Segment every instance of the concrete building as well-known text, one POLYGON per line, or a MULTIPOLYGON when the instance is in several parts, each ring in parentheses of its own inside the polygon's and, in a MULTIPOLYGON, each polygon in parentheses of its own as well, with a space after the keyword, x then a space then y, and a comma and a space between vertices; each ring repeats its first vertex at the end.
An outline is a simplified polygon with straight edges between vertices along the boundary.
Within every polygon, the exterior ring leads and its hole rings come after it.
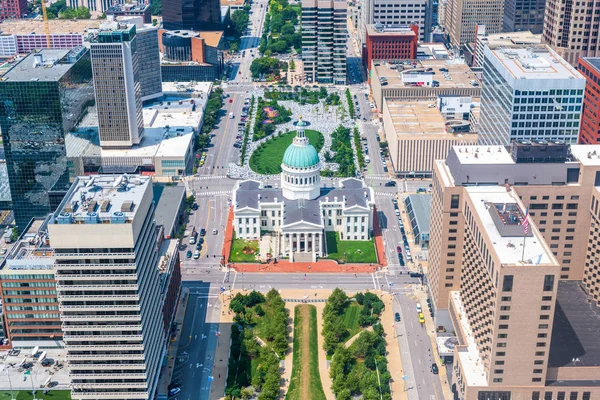
POLYGON ((140 55, 137 48, 136 26, 114 22, 102 25, 98 33, 90 40, 92 66, 94 81, 94 87, 98 117, 100 141, 100 146, 115 147, 130 147, 141 142, 144 131, 142 112, 142 105, 139 64, 140 55))
POLYGON ((362 4, 360 9, 358 21, 358 38, 361 45, 366 43, 367 27, 374 24, 380 24, 387 27, 416 25, 418 28, 418 35, 417 40, 420 42, 427 42, 431 41, 432 18, 432 0, 419 0, 415 1, 403 0, 365 0, 362 4))
POLYGON ((138 60, 138 66, 139 70, 138 79, 140 86, 140 93, 142 102, 146 102, 163 96, 162 87, 162 80, 160 56, 159 41, 159 32, 157 28, 140 24, 136 28, 136 33, 138 60))
POLYGON ((343 179, 334 187, 322 187, 320 180, 321 162, 318 154, 305 135, 304 131, 305 123, 301 120, 297 125, 297 135, 286 151, 283 158, 280 188, 265 188, 261 182, 250 180, 238 182, 233 193, 234 215, 233 224, 237 238, 249 240, 263 240, 264 235, 260 232, 268 231, 271 238, 270 246, 274 252, 273 257, 288 257, 293 262, 315 262, 317 257, 323 257, 327 254, 326 237, 329 234, 339 235, 339 240, 368 240, 372 238, 374 201, 374 192, 363 181, 353 178, 343 179))
POLYGON ((181 30, 175 31, 159 30, 159 45, 162 56, 161 63, 162 79, 167 82, 213 81, 221 77, 224 69, 224 62, 222 50, 223 31, 208 31, 198 32, 181 30))
POLYGON ((247 1, 245 0, 220 0, 221 6, 225 6, 229 7, 230 13, 233 14, 234 12, 239 10, 242 11, 247 3, 247 1))
POLYGON ((502 32, 504 0, 447 0, 444 7, 444 27, 450 38, 450 42, 455 49, 460 49, 464 44, 475 42, 477 34, 477 25, 485 25, 488 33, 493 34, 502 32))
POLYGON ((432 196, 428 194, 410 194, 403 199, 411 227, 412 233, 414 238, 415 244, 420 246, 421 250, 427 250, 429 246, 430 230, 431 197, 432 196))
POLYGON ((206 31, 216 31, 223 30, 222 20, 222 16, 220 0, 173 0, 164 3, 162 11, 162 27, 167 30, 183 30, 206 31))
POLYGON ((481 144, 496 145, 508 145, 514 140, 540 140, 563 141, 569 143, 576 143, 578 139, 585 84, 585 79, 581 74, 546 45, 533 48, 515 48, 492 50, 486 47, 483 69, 483 89, 481 101, 480 135, 479 140, 481 144))
POLYGON ((8 252, 0 265, 0 280, 2 287, 2 301, 4 320, 9 343, 13 348, 32 347, 39 345, 45 348, 52 347, 63 347, 60 314, 56 291, 56 286, 54 270, 54 252, 49 243, 49 237, 47 231, 47 219, 33 219, 25 229, 20 237, 8 252))
POLYGON ((343 0, 302 0, 302 59, 306 82, 313 83, 330 83, 340 85, 346 85, 347 16, 347 2, 343 0))
POLYGON ((600 31, 599 25, 597 20, 592 21, 588 19, 593 15, 594 20, 599 6, 594 2, 566 0, 547 0, 546 5, 544 24, 543 37, 544 42, 550 46, 562 57, 569 63, 576 67, 578 62, 578 57, 596 57, 600 56, 600 47, 597 39, 600 31))
POLYGON ((138 16, 142 17, 144 24, 151 24, 152 22, 151 7, 149 3, 145 4, 129 4, 116 4, 111 6, 105 11, 106 15, 113 18, 118 17, 127 17, 138 16))
POLYGON ((502 28, 502 32, 516 32, 529 31, 536 35, 541 34, 543 30, 544 18, 546 4, 546 0, 504 0, 502 28))
POLYGON ((400 60, 412 60, 417 58, 418 26, 414 25, 403 27, 398 26, 392 27, 385 27, 379 23, 372 25, 368 25, 366 31, 366 41, 363 50, 363 60, 365 68, 369 69, 374 59, 385 61, 400 60))
POLYGON ((8 19, 21 18, 28 14, 28 4, 27 0, 5 0, 0 5, 0 20, 8 19))
POLYGON ((426 60, 418 60, 390 62, 373 61, 371 69, 371 88, 373 99, 380 113, 383 108, 383 101, 387 98, 425 99, 435 98, 441 95, 454 95, 481 98, 481 87, 477 77, 466 64, 442 59, 428 59, 426 60))
POLYGON ((432 192, 431 231, 427 283, 436 325, 454 331, 459 344, 455 347, 452 374, 452 389, 457 397, 469 400, 490 398, 499 399, 548 399, 562 398, 589 399, 600 394, 595 380, 600 368, 597 356, 598 338, 595 334, 600 316, 598 305, 595 245, 595 186, 600 183, 600 146, 514 143, 510 149, 500 146, 455 146, 446 160, 436 160, 432 192))
POLYGON ((600 58, 590 57, 580 57, 579 62, 578 71, 585 77, 586 81, 582 116, 581 121, 581 125, 578 143, 583 144, 596 144, 600 143, 600 112, 598 114, 600 86, 600 58))
POLYGON ((105 13, 110 8, 116 5, 124 5, 126 0, 67 0, 67 6, 72 8, 85 7, 94 12, 105 13))
POLYGON ((481 72, 483 68, 485 47, 489 47, 493 51, 501 48, 520 47, 526 47, 535 46, 541 44, 542 37, 541 34, 533 34, 529 31, 515 32, 506 32, 486 35, 485 26, 477 26, 477 37, 473 45, 469 44, 465 45, 465 49, 470 51, 469 57, 471 62, 469 63, 474 71, 481 72))
POLYGON ((460 120, 446 121, 442 114, 436 106, 436 99, 410 100, 385 99, 384 103, 383 116, 383 130, 388 146, 390 160, 393 166, 395 176, 402 178, 431 178, 434 160, 445 159, 451 147, 460 144, 476 144, 478 135, 470 132, 468 121, 460 120), (454 122, 454 128, 462 128, 453 132, 451 128, 454 122))
POLYGON ((3 76, 0 85, 0 128, 2 135, 13 209, 17 226, 24 229, 32 218, 46 216, 59 204, 74 178, 70 173, 66 152, 65 137, 77 124, 85 114, 85 110, 93 101, 92 73, 90 63, 90 56, 87 49, 81 47, 71 50, 45 49, 29 55, 13 65, 3 76))
POLYGON ((151 178, 138 176, 98 176, 76 179, 61 205, 51 217, 48 228, 55 254, 56 287, 61 313, 73 399, 153 399, 159 372, 165 349, 165 335, 158 264, 161 235, 157 235, 155 221, 151 178))

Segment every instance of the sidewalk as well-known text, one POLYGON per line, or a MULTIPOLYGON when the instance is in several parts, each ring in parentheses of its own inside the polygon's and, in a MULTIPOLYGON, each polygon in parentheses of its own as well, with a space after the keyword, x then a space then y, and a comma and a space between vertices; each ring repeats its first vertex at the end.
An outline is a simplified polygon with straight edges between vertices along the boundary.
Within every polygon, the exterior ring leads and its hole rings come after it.
POLYGON ((177 353, 184 320, 187 307, 188 295, 188 289, 183 288, 180 295, 180 300, 178 303, 174 322, 177 326, 176 336, 173 340, 169 342, 167 352, 167 364, 162 367, 160 372, 157 392, 158 398, 168 398, 168 387, 171 381, 177 353))
POLYGON ((211 384, 211 393, 209 399, 212 400, 220 399, 224 397, 230 347, 231 327, 234 315, 226 312, 229 308, 227 296, 221 294, 220 299, 221 303, 221 314, 217 317, 210 317, 207 313, 207 322, 214 323, 219 323, 218 333, 220 332, 217 342, 217 347, 215 351, 212 375, 214 379, 211 384))
POLYGON ((405 375, 403 368, 400 349, 398 341, 395 336, 396 332, 392 306, 394 298, 394 296, 384 292, 382 299, 385 305, 385 309, 381 317, 381 323, 384 328, 387 352, 388 368, 392 378, 390 384, 391 391, 393 399, 407 400, 408 396, 407 392, 404 390, 405 386, 404 382, 401 377, 405 375))

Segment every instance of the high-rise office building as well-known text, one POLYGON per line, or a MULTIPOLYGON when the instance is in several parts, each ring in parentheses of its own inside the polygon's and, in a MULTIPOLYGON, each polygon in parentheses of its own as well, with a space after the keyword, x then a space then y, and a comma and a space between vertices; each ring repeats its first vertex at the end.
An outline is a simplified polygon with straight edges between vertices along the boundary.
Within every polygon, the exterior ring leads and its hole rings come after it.
POLYGON ((94 89, 98 114, 100 145, 104 147, 128 147, 140 143, 144 131, 139 65, 140 64, 136 30, 136 26, 116 22, 101 25, 99 32, 90 39, 90 49, 94 82, 94 89))
POLYGON ((77 178, 49 222, 48 229, 54 251, 57 298, 61 306, 61 318, 73 399, 113 399, 144 400, 153 399, 165 346, 165 334, 158 263, 160 242, 157 238, 151 178, 142 176, 98 176, 77 178))
POLYGON ((501 32, 502 27, 504 0, 447 0, 444 6, 444 28, 449 35, 451 44, 456 48, 460 48, 464 44, 474 42, 477 34, 476 29, 476 25, 485 25, 488 34, 493 34, 501 32))
POLYGON ((45 49, 29 55, 16 64, 5 74, 0 82, 0 123, 13 207, 16 223, 23 230, 33 217, 43 217, 53 210, 70 187, 69 169, 65 145, 65 135, 74 128, 84 114, 86 107, 93 103, 92 75, 89 52, 83 46, 72 50, 54 49, 45 49))
POLYGON ((544 43, 549 45, 568 62, 573 66, 577 66, 578 58, 583 56, 592 57, 600 57, 600 43, 598 39, 600 28, 597 20, 598 4, 594 2, 567 0, 547 0, 545 14, 543 34, 544 43))
POLYGON ((446 159, 434 163, 427 286, 436 325, 455 333, 458 342, 455 348, 451 387, 457 397, 465 400, 556 399, 590 400, 600 395, 596 380, 600 367, 598 360, 600 340, 594 333, 600 329, 598 258, 597 232, 599 227, 597 186, 600 182, 600 146, 515 142, 509 148, 502 146, 455 146, 446 159))
POLYGON ((137 29, 136 34, 139 69, 138 80, 139 78, 141 100, 144 102, 150 100, 163 96, 162 89, 162 80, 160 60, 158 29, 154 27, 147 26, 143 26, 137 29))
POLYGON ((543 30, 544 16, 546 0, 504 0, 503 23, 503 32, 514 32, 529 31, 534 34, 541 34, 543 30))
POLYGON ((375 24, 366 26, 366 39, 363 54, 363 59, 366 69, 370 70, 372 60, 390 61, 405 60, 413 60, 417 58, 418 33, 419 28, 415 25, 405 26, 385 27, 380 24, 375 24))
POLYGON ((570 143, 577 143, 583 100, 585 80, 581 74, 546 45, 536 47, 497 49, 492 51, 488 46, 484 50, 483 77, 479 139, 479 143, 491 145, 508 145, 514 140, 560 140, 570 143))
POLYGON ((162 8, 163 28, 169 30, 182 30, 209 31, 214 31, 223 30, 221 19, 221 7, 220 0, 173 0, 164 3, 162 8))
POLYGON ((341 84, 346 84, 346 60, 347 38, 347 2, 342 0, 302 0, 302 57, 306 82, 341 84))
POLYGON ((586 78, 586 84, 580 133, 578 142, 582 144, 600 144, 600 113, 598 113, 598 108, 600 104, 598 93, 600 93, 600 58, 592 57, 581 57, 579 61, 578 71, 586 78))
POLYGON ((412 23, 418 27, 418 41, 423 42, 431 42, 432 14, 432 7, 431 0, 366 0, 361 4, 359 19, 357 29, 359 34, 358 39, 361 44, 366 43, 367 27, 373 24, 378 24, 387 27, 410 26, 412 23))

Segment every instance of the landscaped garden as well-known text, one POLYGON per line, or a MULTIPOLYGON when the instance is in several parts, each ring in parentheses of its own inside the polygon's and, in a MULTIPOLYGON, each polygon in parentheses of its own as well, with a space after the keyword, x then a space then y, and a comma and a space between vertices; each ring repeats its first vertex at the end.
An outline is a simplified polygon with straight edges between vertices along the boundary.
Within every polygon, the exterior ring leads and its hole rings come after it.
POLYGON ((253 135, 253 141, 257 141, 274 133, 276 129, 276 125, 282 124, 291 121, 291 111, 288 109, 278 104, 276 100, 268 101, 267 101, 259 97, 257 107, 257 113, 254 126, 253 135))
POLYGON ((323 322, 324 349, 331 358, 329 373, 332 380, 332 389, 338 400, 348 400, 359 397, 366 400, 391 399, 390 386, 391 375, 387 369, 386 344, 384 337, 384 330, 380 322, 379 318, 384 309, 384 304, 378 296, 369 292, 365 294, 357 293, 353 303, 341 289, 336 288, 330 296, 323 312, 323 322), (345 343, 352 337, 347 325, 353 326, 356 321, 363 329, 371 326, 373 330, 361 329, 351 344, 345 343), (350 314, 345 313, 352 306, 360 309, 358 316, 354 310, 350 314))
POLYGON ((302 400, 306 399, 317 400, 326 400, 321 381, 318 362, 318 340, 316 307, 314 305, 302 304, 295 307, 294 330, 293 361, 292 378, 291 376, 290 385, 285 400, 302 400))
MULTIPOLYGON (((47 394, 43 394, 43 390, 36 390, 36 399, 43 400, 71 400, 71 390, 49 390, 47 394)), ((15 400, 32 400, 33 396, 32 391, 23 391, 15 390, 13 392, 15 400)), ((4 391, 0 391, 0 400, 8 399, 12 399, 10 390, 6 390, 4 391)))
POLYGON ((328 231, 326 234, 327 252, 328 254, 326 258, 336 260, 340 262, 351 263, 377 263, 378 261, 375 247, 373 239, 365 241, 341 240, 338 232, 328 231))
POLYGON ((242 239, 237 239, 234 234, 232 242, 229 262, 255 262, 259 252, 259 245, 257 241, 250 241, 242 239))
MULTIPOLYGON (((267 141, 260 146, 253 152, 249 162, 250 168, 255 172, 261 174, 276 174, 281 172, 281 165, 285 151, 292 142, 296 135, 296 131, 291 131, 280 135, 267 141)), ((318 153, 324 145, 324 137, 320 132, 308 129, 304 132, 318 153)))
POLYGON ((339 167, 336 172, 328 170, 321 170, 321 176, 352 177, 356 175, 356 169, 354 161, 354 153, 352 149, 351 142, 350 129, 342 126, 339 126, 332 134, 332 143, 331 148, 335 150, 335 154, 328 152, 325 153, 325 161, 338 163, 339 167))
POLYGON ((288 321, 289 317, 285 304, 277 290, 273 289, 265 296, 259 292, 253 291, 247 295, 239 293, 230 301, 230 310, 235 313, 234 322, 231 333, 231 347, 225 393, 228 399, 254 397, 257 392, 260 400, 273 400, 279 398, 281 375, 279 364, 289 349, 288 321))

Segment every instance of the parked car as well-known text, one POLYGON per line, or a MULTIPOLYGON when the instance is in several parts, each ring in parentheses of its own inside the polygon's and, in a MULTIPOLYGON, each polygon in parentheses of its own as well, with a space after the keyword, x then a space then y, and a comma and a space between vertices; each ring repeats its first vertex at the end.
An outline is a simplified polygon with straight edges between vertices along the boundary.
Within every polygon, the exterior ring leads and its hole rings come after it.
POLYGON ((431 367, 431 370, 433 374, 438 374, 439 372, 437 365, 434 362, 431 367))
POLYGON ((200 255, 200 251, 198 250, 196 250, 193 255, 194 260, 195 259, 199 259, 200 255))
POLYGON ((191 258, 192 256, 192 251, 190 250, 188 250, 186 254, 186 258, 191 258))
POLYGON ((169 396, 173 396, 181 392, 181 388, 180 387, 176 387, 174 388, 169 390, 169 396))
POLYGON ((396 312, 395 315, 395 320, 396 322, 400 322, 401 320, 400 314, 396 312))
POLYGON ((200 236, 205 236, 206 234, 206 229, 202 228, 200 231, 200 236))
POLYGON ((419 313, 418 315, 419 321, 422 324, 426 323, 425 322, 424 315, 423 313, 419 313))
POLYGON ((213 229, 212 232, 213 235, 217 235, 218 231, 217 229, 213 229))

